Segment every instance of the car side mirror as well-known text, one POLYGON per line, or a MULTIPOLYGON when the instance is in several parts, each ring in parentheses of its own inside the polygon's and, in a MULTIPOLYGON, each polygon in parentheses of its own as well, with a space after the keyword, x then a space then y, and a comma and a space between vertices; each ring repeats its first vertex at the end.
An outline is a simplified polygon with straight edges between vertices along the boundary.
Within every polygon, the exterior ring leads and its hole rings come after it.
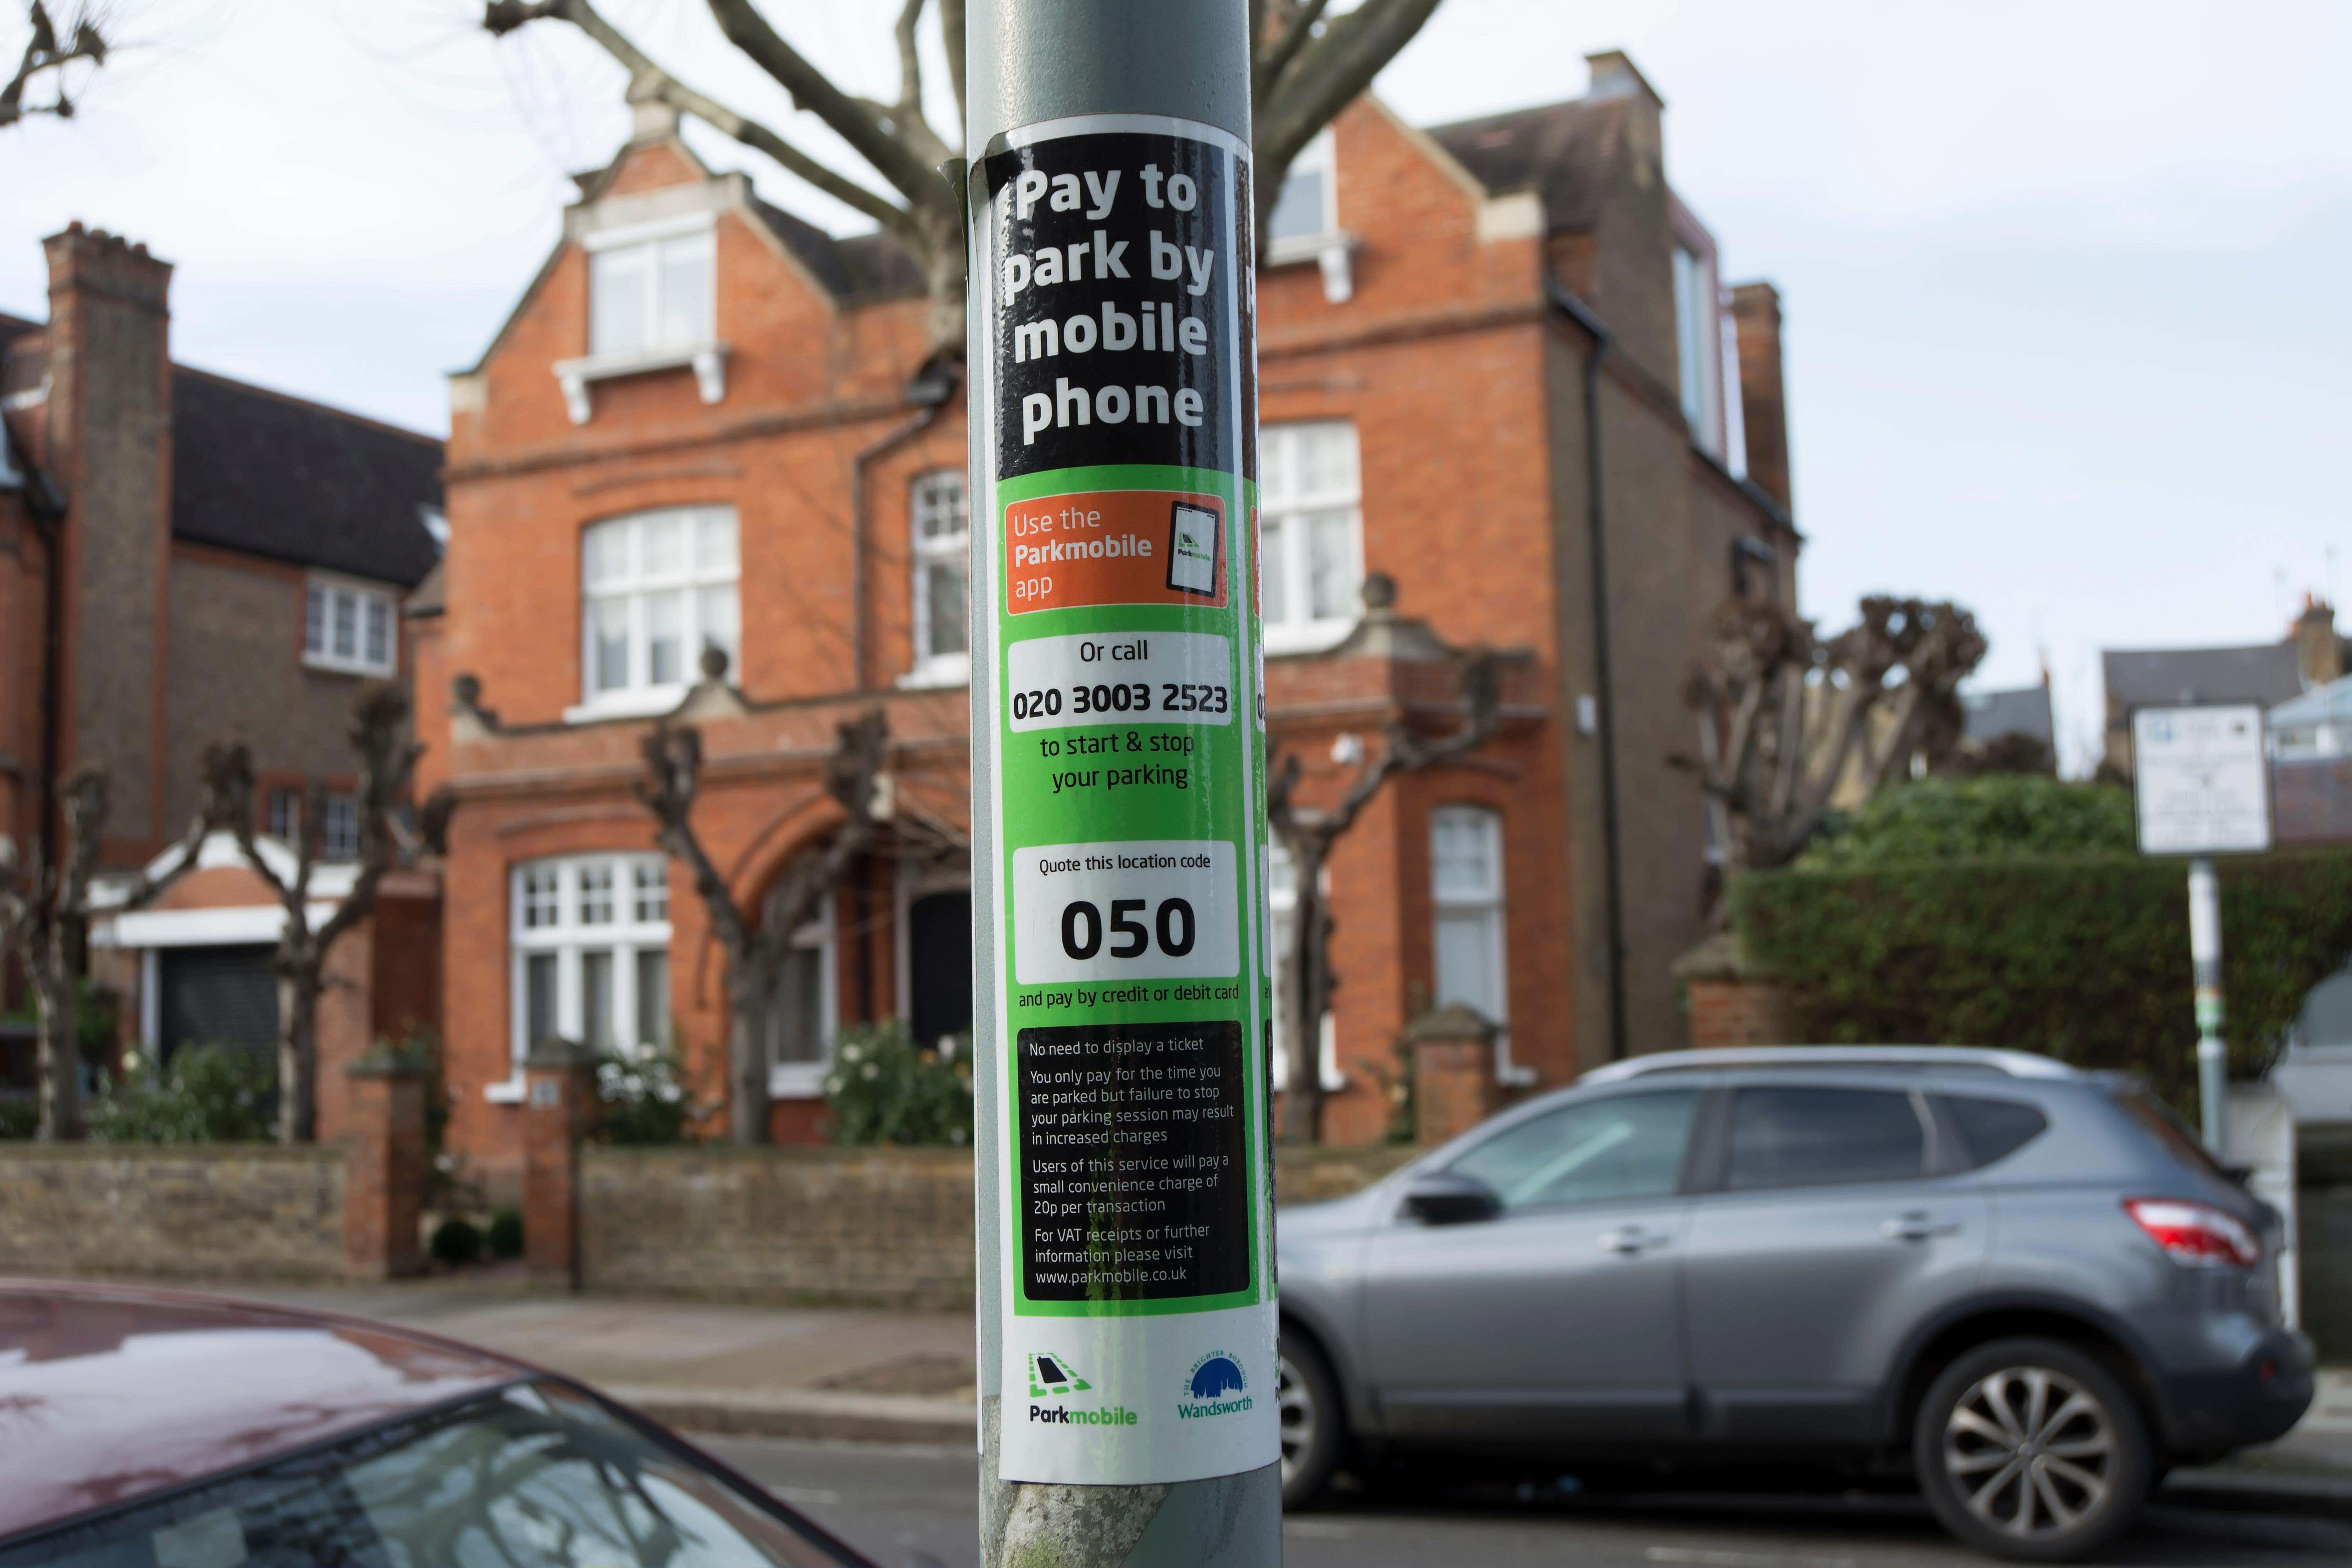
POLYGON ((1418 1175, 1407 1188, 1402 1202, 1402 1212, 1430 1226, 1490 1221, 1503 1211, 1501 1197, 1492 1187, 1476 1178, 1454 1172, 1440 1171, 1418 1175))

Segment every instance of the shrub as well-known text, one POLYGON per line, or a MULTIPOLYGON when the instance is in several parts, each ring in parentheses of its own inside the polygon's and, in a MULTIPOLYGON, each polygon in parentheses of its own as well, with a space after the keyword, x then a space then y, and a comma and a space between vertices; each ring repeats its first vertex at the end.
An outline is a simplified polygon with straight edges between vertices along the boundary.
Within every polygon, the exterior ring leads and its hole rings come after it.
POLYGON ((274 1061, 247 1047, 218 1044, 182 1046, 161 1069, 136 1051, 126 1054, 124 1079, 102 1089, 89 1106, 89 1136, 99 1142, 163 1144, 259 1141, 269 1137, 276 1097, 274 1061))
POLYGON ((2136 847, 2132 796, 2117 787, 2018 774, 1996 774, 1964 778, 1940 777, 1897 784, 1876 793, 1856 812, 1841 819, 1806 851, 1800 864, 1811 869, 1964 860, 2035 858, 2054 856, 2134 855, 2136 847))
POLYGON ((524 1244, 523 1222, 520 1214, 512 1208, 501 1208, 494 1213, 487 1236, 487 1245, 491 1257, 499 1258, 513 1258, 521 1256, 524 1244))
POLYGON ((973 1110, 968 1037, 950 1041, 946 1052, 915 1046, 899 1020, 845 1029, 837 1042, 833 1068, 825 1085, 833 1139, 841 1145, 969 1145, 971 1134, 973 1110))
POLYGON ((601 1057, 596 1063, 596 1087, 600 1109, 593 1137, 605 1143, 637 1145, 671 1144, 689 1142, 693 1111, 685 1096, 679 1058, 672 1051, 637 1055, 613 1053, 601 1057))
POLYGON ((0 1097, 0 1141, 28 1140, 34 1137, 38 1128, 40 1112, 37 1098, 31 1095, 0 1097))
MULTIPOLYGON (((2035 1050, 2085 1068, 2137 1071, 2178 1105, 2192 1104, 2196 1075, 2185 864, 2130 857, 1999 860, 1770 872, 1742 877, 1733 892, 1734 913, 1747 952, 1786 988, 1793 1037, 1819 1043, 1977 1045, 2035 1050)), ((2342 967, 2352 952, 2352 854, 2306 851, 2219 863, 2231 1071, 2251 1077, 2272 1060, 2313 985, 2342 967)))
POLYGON ((483 1237, 480 1229, 464 1218, 454 1217, 443 1220, 434 1230, 429 1245, 431 1255, 437 1261, 454 1268, 473 1264, 480 1259, 483 1250, 483 1237))

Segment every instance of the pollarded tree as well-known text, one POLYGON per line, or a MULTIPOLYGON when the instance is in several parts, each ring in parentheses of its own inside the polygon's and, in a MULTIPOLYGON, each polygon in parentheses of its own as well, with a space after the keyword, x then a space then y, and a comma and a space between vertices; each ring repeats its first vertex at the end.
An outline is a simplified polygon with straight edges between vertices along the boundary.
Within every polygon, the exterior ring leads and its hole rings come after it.
MULTIPOLYGON (((900 71, 895 97, 886 101, 846 90, 798 52, 751 0, 706 0, 724 36, 782 87, 793 110, 813 112, 885 187, 885 192, 811 155, 773 128, 689 86, 667 71, 587 0, 488 0, 483 26, 497 37, 542 19, 566 21, 597 44, 628 72, 631 102, 659 102, 695 118, 768 157, 793 174, 872 220, 906 247, 924 271, 930 304, 930 354, 961 357, 965 331, 965 256, 961 197, 940 172, 955 155, 960 134, 942 135, 925 117, 918 30, 929 0, 905 0, 895 27, 900 71)), ((1342 12, 1325 0, 1247 0, 1253 47, 1254 179, 1261 229, 1293 160, 1417 34, 1440 0, 1362 0, 1342 12)), ((959 127, 964 116, 966 0, 937 0, 938 26, 947 60, 959 127)))
MULTIPOLYGON (((764 922, 744 911, 693 826, 692 810, 699 790, 703 756, 700 733, 694 726, 667 720, 658 722, 641 742, 646 773, 635 792, 656 821, 657 840, 667 853, 686 865, 724 959, 729 1023, 727 1058, 730 1138, 746 1147, 768 1142, 770 1095, 764 1026, 769 1005, 798 931, 819 915, 844 875, 875 842, 880 826, 876 796, 887 765, 888 737, 884 713, 877 708, 837 728, 837 744, 827 763, 824 789, 842 811, 843 820, 813 851, 791 862, 768 900, 764 922)), ((709 684, 724 679, 724 657, 706 652, 704 668, 709 684)))
POLYGON ((60 803, 66 843, 54 866, 47 864, 38 846, 21 857, 11 840, 0 835, 0 954, 14 950, 34 990, 37 1032, 37 1057, 40 1102, 39 1139, 78 1141, 85 1132, 79 1072, 77 985, 85 960, 89 921, 94 913, 134 910, 150 903, 193 867, 212 823, 207 805, 163 860, 110 886, 102 908, 93 900, 98 861, 110 805, 106 773, 94 769, 78 773, 67 782, 60 803))
POLYGON ((1700 773, 1718 825, 1727 873, 1781 866, 1792 861, 1820 830, 1841 793, 1867 799, 1918 754, 1933 767, 1957 746, 1963 724, 1957 686, 1981 660, 1989 646, 1970 614, 1949 603, 1878 595, 1862 600, 1859 624, 1827 640, 1778 602, 1737 595, 1716 610, 1686 697, 1697 721, 1700 773))
POLYGON ((1320 1026, 1338 984, 1329 961, 1334 923, 1322 879, 1333 848, 1387 784, 1397 775, 1459 763, 1481 750, 1499 723, 1501 659, 1483 648, 1463 656, 1460 676, 1460 722, 1451 732, 1425 736, 1402 719, 1390 723, 1381 750, 1358 763, 1356 773, 1335 805, 1310 806, 1299 799, 1302 767, 1297 752, 1284 752, 1269 769, 1268 828, 1287 853, 1296 890, 1293 921, 1285 952, 1276 957, 1284 973, 1286 1080, 1279 1136, 1286 1143, 1317 1142, 1325 1092, 1320 1074, 1320 1026))
POLYGON ((397 686, 378 683, 362 689, 348 736, 360 764, 357 805, 358 858, 347 889, 323 921, 311 924, 318 869, 328 861, 325 840, 328 797, 324 784, 313 784, 306 794, 289 868, 266 850, 256 831, 251 754, 244 744, 207 747, 202 763, 211 816, 234 835, 247 863, 279 901, 287 918, 271 961, 278 992, 278 1141, 290 1145, 316 1141, 318 1005, 331 981, 326 966, 337 942, 373 911, 382 881, 396 866, 422 852, 440 853, 456 798, 445 786, 425 804, 412 830, 402 817, 414 770, 425 748, 409 736, 409 700, 397 686))
POLYGON ((32 0, 27 7, 28 38, 14 73, 0 88, 0 128, 14 124, 28 115, 44 113, 69 119, 76 111, 67 83, 70 68, 80 62, 95 68, 105 62, 109 47, 102 36, 97 16, 88 7, 79 8, 62 28, 53 21, 43 0, 32 0), (45 78, 50 89, 47 101, 25 102, 26 90, 45 78))

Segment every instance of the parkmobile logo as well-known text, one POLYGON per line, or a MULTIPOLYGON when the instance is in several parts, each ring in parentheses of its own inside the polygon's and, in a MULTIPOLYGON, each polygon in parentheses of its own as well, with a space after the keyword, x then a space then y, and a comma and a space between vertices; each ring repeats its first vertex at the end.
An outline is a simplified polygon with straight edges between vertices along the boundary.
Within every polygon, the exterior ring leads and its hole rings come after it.
POLYGON ((1187 1376, 1184 1394, 1175 1407, 1181 1419, 1204 1418, 1249 1410, 1255 1404, 1246 1391, 1246 1380, 1238 1356, 1223 1352, 1213 1352, 1197 1360, 1187 1376))
POLYGON ((1089 1389, 1093 1386, 1071 1367, 1066 1359, 1040 1352, 1028 1356, 1031 1401, 1027 1417, 1032 1423, 1118 1427, 1138 1426, 1139 1415, 1123 1406, 1074 1409, 1066 1405, 1046 1405, 1035 1402, 1089 1389))

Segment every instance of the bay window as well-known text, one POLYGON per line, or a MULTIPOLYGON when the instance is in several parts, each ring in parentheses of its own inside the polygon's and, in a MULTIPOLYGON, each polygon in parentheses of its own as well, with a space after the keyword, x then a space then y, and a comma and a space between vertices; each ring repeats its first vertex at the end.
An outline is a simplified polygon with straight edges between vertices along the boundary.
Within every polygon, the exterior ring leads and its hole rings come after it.
POLYGON ((1268 651, 1307 651, 1329 647, 1341 639, 1357 619, 1363 573, 1360 472, 1356 430, 1348 421, 1267 426, 1261 434, 1259 585, 1268 651))
POLYGON ((600 1052, 635 1054, 665 1048, 669 1042, 668 947, 670 940, 667 861, 658 854, 604 854, 542 859, 520 865, 510 873, 511 1044, 514 1079, 490 1088, 489 1098, 510 1100, 520 1093, 520 1063, 535 1044, 554 1038, 575 1042, 600 1052))
POLYGON ((676 706, 698 674, 698 662, 705 647, 717 647, 733 660, 739 647, 737 519, 731 508, 712 506, 666 510, 598 522, 583 532, 583 700, 572 718, 662 711, 676 706))

